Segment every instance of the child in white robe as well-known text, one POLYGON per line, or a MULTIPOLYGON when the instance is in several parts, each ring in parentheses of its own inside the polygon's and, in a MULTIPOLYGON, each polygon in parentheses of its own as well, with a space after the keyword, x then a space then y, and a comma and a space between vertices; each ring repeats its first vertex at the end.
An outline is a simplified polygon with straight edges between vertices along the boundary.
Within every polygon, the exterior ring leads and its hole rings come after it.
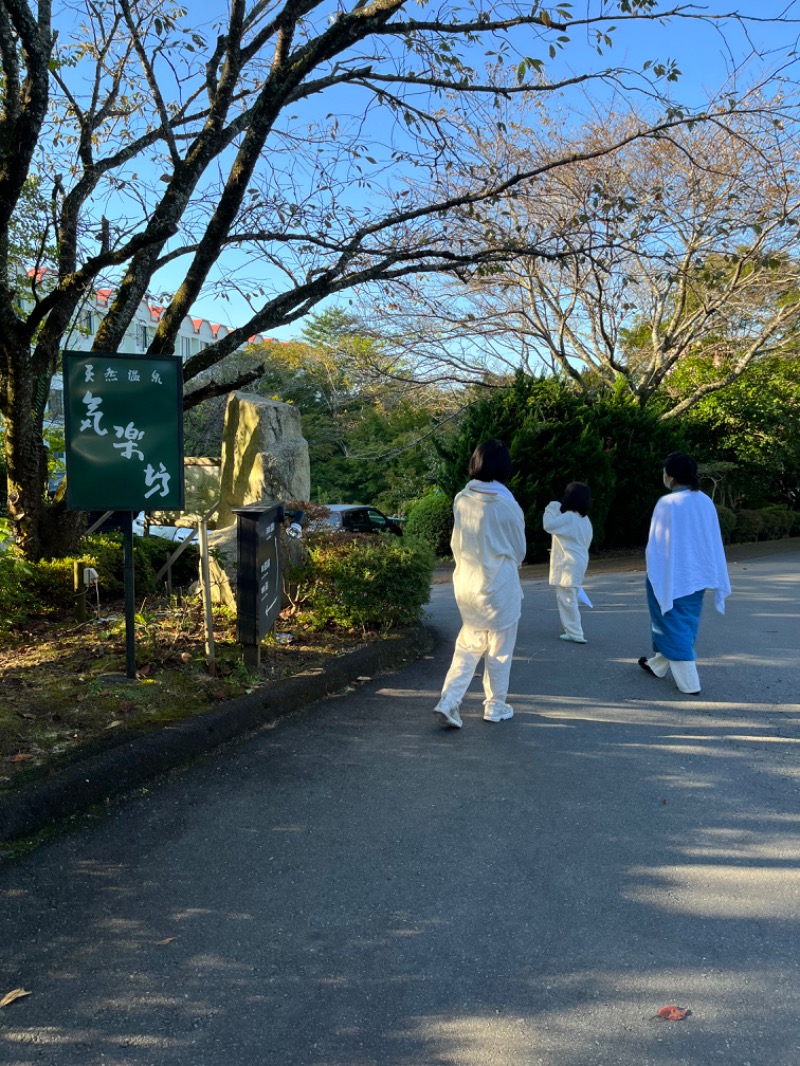
POLYGON ((523 513, 506 484, 511 475, 511 459, 507 447, 498 439, 481 443, 472 455, 469 466, 470 481, 454 500, 454 528, 450 544, 456 564, 453 580, 454 592, 462 622, 451 665, 445 679, 440 699, 433 712, 444 726, 462 728, 459 709, 481 657, 486 659, 483 676, 485 722, 499 722, 513 717, 513 709, 507 702, 511 666, 521 608, 522 592, 518 571, 525 557, 526 547, 523 513))
POLYGON ((585 644, 579 606, 583 582, 589 559, 589 549, 593 535, 592 525, 588 516, 591 500, 589 488, 584 483, 572 482, 567 487, 562 501, 551 501, 546 507, 543 518, 544 529, 552 536, 550 559, 549 584, 555 587, 558 610, 564 632, 559 637, 564 641, 585 644))

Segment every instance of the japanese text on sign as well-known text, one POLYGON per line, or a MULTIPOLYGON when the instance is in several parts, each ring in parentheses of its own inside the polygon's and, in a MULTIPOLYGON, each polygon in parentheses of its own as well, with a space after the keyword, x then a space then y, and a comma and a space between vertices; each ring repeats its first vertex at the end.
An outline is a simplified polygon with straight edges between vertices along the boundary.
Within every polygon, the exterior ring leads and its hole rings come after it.
POLYGON ((183 507, 182 385, 180 363, 176 358, 68 352, 64 354, 64 383, 67 430, 67 484, 69 505, 74 509, 99 509, 128 510, 183 507))

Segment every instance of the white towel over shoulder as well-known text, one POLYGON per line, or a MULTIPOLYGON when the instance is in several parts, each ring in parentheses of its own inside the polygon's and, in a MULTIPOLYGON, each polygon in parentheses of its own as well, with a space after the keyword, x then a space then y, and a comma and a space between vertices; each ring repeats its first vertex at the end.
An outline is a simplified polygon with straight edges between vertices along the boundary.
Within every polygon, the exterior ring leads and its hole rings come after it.
POLYGON ((654 509, 646 552, 647 574, 662 612, 666 613, 672 608, 674 601, 702 589, 714 589, 716 608, 720 614, 725 612, 725 599, 731 591, 718 517, 713 502, 703 491, 681 490, 662 497, 654 509))

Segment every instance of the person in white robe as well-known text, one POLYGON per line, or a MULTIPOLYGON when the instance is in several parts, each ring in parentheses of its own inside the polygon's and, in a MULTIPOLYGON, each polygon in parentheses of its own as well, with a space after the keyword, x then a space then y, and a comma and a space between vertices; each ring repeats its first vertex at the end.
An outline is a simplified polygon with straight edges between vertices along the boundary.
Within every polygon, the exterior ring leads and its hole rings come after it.
POLYGON ((725 610, 725 600, 731 590, 718 516, 713 502, 700 488, 695 459, 677 451, 668 456, 664 464, 663 480, 670 493, 658 501, 653 513, 646 552, 647 594, 651 623, 653 655, 641 657, 637 662, 645 671, 657 677, 663 677, 670 671, 679 691, 696 696, 702 690, 696 664, 695 646, 705 590, 713 590, 715 607, 722 614, 725 610))
POLYGON ((549 502, 544 512, 543 527, 552 536, 550 556, 549 585, 555 588, 558 611, 563 630, 559 639, 580 644, 586 644, 581 620, 580 603, 589 599, 581 596, 583 582, 589 560, 589 549, 593 535, 592 524, 587 514, 592 500, 588 486, 579 482, 570 482, 562 500, 549 502))
POLYGON ((469 466, 470 481, 454 499, 454 526, 451 543, 455 564, 453 586, 462 626, 457 638, 452 662, 445 678, 440 698, 433 712, 445 727, 462 728, 459 708, 481 659, 485 659, 483 678, 485 722, 500 722, 513 717, 513 709, 507 702, 510 674, 523 595, 518 570, 525 558, 526 545, 523 513, 506 484, 512 472, 510 453, 503 441, 489 440, 480 444, 472 455, 469 466))

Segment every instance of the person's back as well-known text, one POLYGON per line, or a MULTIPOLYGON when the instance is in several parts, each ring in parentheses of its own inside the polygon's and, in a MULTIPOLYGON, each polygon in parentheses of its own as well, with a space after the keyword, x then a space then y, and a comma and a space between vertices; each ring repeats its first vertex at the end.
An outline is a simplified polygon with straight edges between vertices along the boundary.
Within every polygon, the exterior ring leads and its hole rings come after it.
POLYGON ((693 457, 681 452, 673 452, 664 460, 662 481, 670 493, 658 500, 654 509, 646 551, 646 591, 650 621, 653 655, 640 657, 637 664, 649 674, 660 678, 671 672, 678 690, 691 695, 699 695, 701 688, 696 662, 695 644, 706 590, 713 589, 716 609, 724 614, 726 596, 730 593, 730 583, 717 513, 712 500, 701 491, 697 464, 693 457))
POLYGON ((549 575, 550 585, 578 586, 581 584, 589 562, 589 550, 593 537, 593 530, 590 518, 575 511, 561 511, 560 501, 552 501, 546 509, 543 520, 543 528, 552 535, 549 575))
POLYGON ((547 505, 543 517, 543 527, 551 536, 549 583, 555 587, 559 617, 564 631, 559 639, 579 644, 586 644, 580 613, 580 602, 591 605, 581 588, 589 559, 589 549, 594 534, 588 512, 592 502, 589 486, 581 482, 569 482, 561 501, 552 501, 547 505))
MULTIPOLYGON (((646 553, 647 571, 663 610, 668 610, 674 600, 705 588, 716 587, 720 573, 725 571, 724 551, 716 509, 711 499, 703 491, 686 488, 661 497, 654 508, 646 553)), ((729 591, 729 583, 725 588, 725 596, 729 591)))
POLYGON ((454 527, 451 544, 456 566, 453 580, 454 592, 462 623, 449 669, 434 713, 443 725, 458 728, 462 726, 459 708, 481 658, 486 657, 483 676, 485 721, 500 722, 513 717, 513 709, 506 701, 517 628, 521 610, 522 592, 518 569, 524 560, 526 549, 523 512, 506 486, 512 470, 510 453, 503 441, 492 439, 482 442, 475 450, 469 462, 470 481, 454 500, 454 527))
POLYGON ((456 600, 464 622, 486 629, 505 629, 520 617, 522 595, 518 572, 525 555, 524 522, 521 510, 512 496, 493 491, 487 486, 476 487, 473 481, 456 497, 454 507, 454 528, 451 545, 456 565, 453 581, 456 600))

